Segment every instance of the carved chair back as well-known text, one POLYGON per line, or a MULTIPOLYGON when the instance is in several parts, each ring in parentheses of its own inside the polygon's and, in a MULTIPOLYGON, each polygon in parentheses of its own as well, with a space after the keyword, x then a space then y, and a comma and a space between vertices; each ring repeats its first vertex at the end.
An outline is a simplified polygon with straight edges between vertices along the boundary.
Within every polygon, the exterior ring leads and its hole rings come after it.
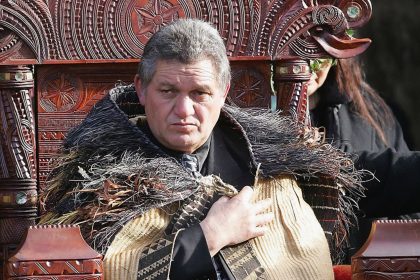
POLYGON ((232 65, 232 83, 229 95, 229 101, 245 107, 252 106, 281 108, 300 122, 304 122, 307 110, 306 83, 311 75, 308 61, 313 58, 332 57, 342 58, 357 55, 366 49, 371 41, 364 39, 355 39, 346 34, 346 30, 356 28, 364 24, 371 17, 371 5, 369 0, 212 0, 205 1, 191 0, 32 0, 0 1, 0 246, 0 261, 6 259, 9 253, 19 242, 28 226, 34 224, 38 213, 36 194, 42 190, 54 156, 58 151, 67 131, 81 122, 92 107, 111 88, 117 83, 131 83, 145 44, 152 34, 161 27, 178 18, 199 18, 212 23, 218 29, 226 44, 226 50, 232 65))

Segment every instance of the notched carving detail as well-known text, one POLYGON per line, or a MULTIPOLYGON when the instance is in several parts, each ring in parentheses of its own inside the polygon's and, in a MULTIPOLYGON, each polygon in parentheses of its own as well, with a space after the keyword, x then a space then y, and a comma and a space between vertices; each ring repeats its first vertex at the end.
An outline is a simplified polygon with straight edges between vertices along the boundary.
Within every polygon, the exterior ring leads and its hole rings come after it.
POLYGON ((57 40, 50 12, 47 5, 42 1, 4 1, 0 3, 0 26, 4 26, 16 34, 19 34, 20 39, 31 49, 35 56, 40 62, 46 59, 55 59, 59 57, 61 53, 60 50, 56 45, 57 40))
POLYGON ((347 1, 342 1, 338 4, 338 8, 342 10, 346 17, 350 28, 357 28, 363 26, 371 18, 372 12, 372 6, 370 0, 345 0, 347 1))
POLYGON ((333 34, 344 34, 344 32, 348 27, 347 21, 342 11, 334 6, 326 5, 324 6, 316 6, 298 10, 295 14, 291 15, 289 19, 285 20, 286 24, 283 28, 274 31, 270 44, 269 51, 272 57, 279 59, 284 50, 293 42, 296 40, 302 40, 301 36, 310 37, 307 33, 312 28, 317 27, 330 29, 333 34))
POLYGON ((21 39, 15 34, 9 32, 4 30, 1 30, 4 35, 5 36, 0 36, 0 61, 6 60, 7 58, 11 57, 21 49, 22 43, 21 39))
MULTIPOLYGON (((103 0, 51 0, 48 5, 42 1, 1 1, 0 26, 9 26, 34 53, 39 61, 51 59, 120 59, 140 57, 145 43, 160 27, 178 18, 196 17, 212 22, 220 32, 226 43, 228 56, 267 56, 277 59, 303 53, 315 55, 325 47, 307 48, 302 52, 304 45, 301 38, 310 29, 317 26, 334 34, 342 34, 345 29, 359 26, 368 20, 371 14, 370 0, 344 0, 292 1, 278 0, 265 2, 244 0, 240 1, 212 0, 207 1, 189 0, 182 1, 168 0, 133 0, 129 1, 103 0), (293 49, 288 48, 292 44, 293 49)), ((336 51, 329 54, 341 53, 339 46, 336 51)), ((329 38, 324 42, 336 41, 329 38)), ((348 39, 341 36, 337 39, 348 39)), ((307 40, 312 44, 314 40, 307 40)))
POLYGON ((333 34, 340 34, 344 32, 348 28, 348 24, 345 16, 343 12, 338 8, 334 6, 319 6, 321 7, 315 6, 312 11, 312 18, 314 25, 325 25, 331 28, 333 34))
POLYGON ((306 82, 309 80, 311 75, 310 68, 307 61, 296 59, 292 59, 290 60, 286 60, 279 63, 275 66, 274 78, 277 89, 277 108, 285 110, 282 114, 288 114, 290 115, 301 123, 306 122, 307 102, 307 86, 306 82))
POLYGON ((77 88, 76 82, 65 74, 61 73, 61 74, 53 76, 50 80, 47 80, 41 90, 41 96, 39 102, 40 107, 47 112, 67 112, 77 107, 77 105, 82 97, 80 93, 77 88))
POLYGON ((148 35, 149 37, 154 33, 159 30, 160 27, 166 25, 179 17, 178 12, 182 7, 179 5, 174 5, 166 1, 153 0, 153 5, 147 5, 142 8, 136 7, 134 9, 137 15, 137 22, 139 29, 139 34, 141 35, 149 33, 148 35))
POLYGON ((1 129, 3 135, 2 140, 1 163, 2 167, 1 178, 23 178, 25 179, 36 178, 36 170, 34 126, 34 121, 29 93, 28 89, 10 92, 0 91, 0 107, 3 112, 0 118, 2 121, 1 129))
POLYGON ((299 57, 304 58, 310 58, 329 57, 329 54, 326 53, 315 40, 314 41, 311 37, 307 36, 308 37, 300 37, 291 42, 289 46, 299 57))
POLYGON ((271 95, 266 93, 270 93, 269 85, 269 81, 267 81, 267 77, 265 77, 260 73, 250 69, 242 70, 234 71, 232 77, 232 82, 231 89, 228 96, 229 102, 233 103, 241 107, 268 107, 270 98, 271 95))

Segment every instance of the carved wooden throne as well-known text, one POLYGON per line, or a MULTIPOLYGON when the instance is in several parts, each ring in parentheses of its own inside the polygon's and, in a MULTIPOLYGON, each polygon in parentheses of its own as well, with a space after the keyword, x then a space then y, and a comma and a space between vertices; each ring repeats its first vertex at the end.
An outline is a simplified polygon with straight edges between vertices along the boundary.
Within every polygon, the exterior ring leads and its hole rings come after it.
POLYGON ((41 192, 53 158, 68 130, 80 123, 95 103, 111 88, 117 83, 131 83, 145 44, 152 34, 161 27, 178 18, 199 18, 213 23, 225 40, 227 52, 232 65, 233 77, 229 100, 241 106, 279 107, 304 123, 307 109, 306 84, 310 77, 309 59, 324 57, 350 57, 363 52, 371 42, 366 39, 355 39, 348 36, 345 30, 357 28, 367 22, 371 14, 370 0, 242 0, 238 1, 222 0, 101 0, 0 0, 0 171, 0 260, 4 260, 20 240, 27 226, 34 224, 37 214, 37 193, 41 192))

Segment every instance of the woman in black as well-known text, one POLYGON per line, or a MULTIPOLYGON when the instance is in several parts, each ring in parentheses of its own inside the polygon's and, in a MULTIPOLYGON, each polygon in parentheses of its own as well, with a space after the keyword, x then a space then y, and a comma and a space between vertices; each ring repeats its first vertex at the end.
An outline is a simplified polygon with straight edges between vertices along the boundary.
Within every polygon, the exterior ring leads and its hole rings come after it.
MULTIPOLYGON (((353 154, 357 168, 366 169, 372 172, 376 178, 366 178, 364 185, 366 189, 366 197, 360 201, 359 226, 351 229, 350 242, 348 257, 354 254, 364 243, 369 233, 372 219, 384 217, 394 218, 401 215, 420 212, 420 152, 409 150, 403 136, 401 128, 391 111, 382 98, 366 82, 359 61, 353 58, 339 60, 335 64, 331 59, 311 61, 313 75, 308 84, 308 90, 311 121, 313 126, 325 128, 325 136, 327 140, 344 151, 353 154)), ((418 217, 415 213, 412 217, 418 217)))

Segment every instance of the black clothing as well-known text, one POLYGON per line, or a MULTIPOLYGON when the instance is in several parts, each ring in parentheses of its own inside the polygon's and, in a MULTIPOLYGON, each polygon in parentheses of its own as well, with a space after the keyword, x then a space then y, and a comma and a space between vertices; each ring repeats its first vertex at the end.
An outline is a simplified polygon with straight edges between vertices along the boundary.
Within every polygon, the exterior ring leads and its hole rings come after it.
MULTIPOLYGON (((254 176, 251 172, 255 167, 251 165, 252 160, 243 136, 239 131, 232 131, 227 122, 223 119, 219 120, 208 139, 197 151, 190 155, 183 154, 182 152, 170 150, 159 143, 144 120, 137 123, 138 126, 152 142, 158 146, 169 155, 179 160, 182 165, 194 172, 199 171, 202 176, 213 174, 218 176, 228 183, 234 186, 240 191, 245 185, 252 185, 254 176), (196 158, 197 170, 191 170, 189 163, 184 163, 186 157, 196 158)), ((216 279, 213 262, 209 253, 205 237, 199 224, 197 224, 180 232, 174 245, 173 254, 173 258, 170 271, 170 279, 175 280, 193 279, 197 275, 205 276, 207 278, 216 279)), ((224 271, 220 271, 221 274, 219 279, 228 278, 224 271)), ((216 263, 221 265, 222 260, 216 255, 216 263)))
MULTIPOLYGON (((368 236, 373 218, 384 217, 394 217, 420 211, 420 152, 409 150, 404 140, 401 128, 396 120, 392 120, 389 125, 384 131, 388 145, 383 142, 373 127, 364 119, 354 111, 352 102, 337 91, 337 87, 329 81, 326 85, 318 90, 320 100, 316 108, 311 110, 312 126, 325 128, 327 140, 337 147, 346 152, 352 154, 357 168, 370 170, 377 179, 367 178, 363 185, 366 189, 366 197, 360 200, 359 231, 354 228, 351 237, 350 255, 354 254, 363 244, 368 236)), ((380 118, 382 116, 372 116, 380 118)))
MULTIPOLYGON (((250 173, 251 167, 251 160, 242 136, 238 135, 232 135, 223 131, 223 125, 221 120, 213 130, 208 155, 200 172, 204 176, 211 174, 217 175, 225 181, 234 186, 239 190, 246 185, 252 185, 254 176, 250 173)), ((171 264, 171 268, 170 279, 178 280, 192 279, 194 275, 205 275, 213 280, 216 277, 213 264, 210 256, 205 238, 200 226, 196 225, 184 230, 179 234, 174 246, 173 260, 171 264)), ((215 257, 218 264, 222 262, 218 253, 215 257)), ((221 277, 226 277, 223 270, 221 277)))
MULTIPOLYGON (((142 119, 137 121, 136 123, 140 130, 157 146, 162 150, 166 152, 168 155, 173 157, 177 159, 182 163, 186 160, 185 158, 185 154, 181 152, 171 150, 162 145, 154 136, 151 131, 148 125, 146 120, 142 118, 142 119)), ((195 151, 191 156, 191 160, 194 160, 196 165, 196 170, 192 171, 201 171, 206 160, 209 152, 210 146, 211 141, 212 143, 213 134, 211 134, 204 144, 195 151)))

